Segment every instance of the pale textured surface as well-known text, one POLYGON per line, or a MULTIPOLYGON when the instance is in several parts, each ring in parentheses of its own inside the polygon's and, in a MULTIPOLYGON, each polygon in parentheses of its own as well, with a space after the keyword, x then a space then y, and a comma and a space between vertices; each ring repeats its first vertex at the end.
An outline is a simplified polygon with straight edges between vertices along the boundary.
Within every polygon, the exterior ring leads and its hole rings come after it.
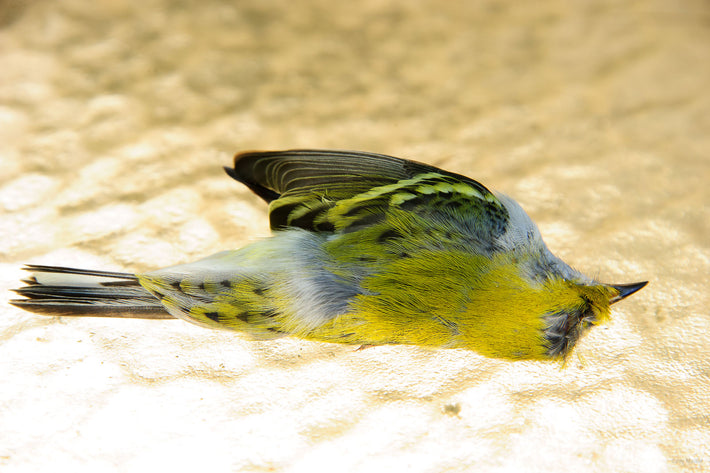
POLYGON ((433 2, 246 2, 94 1, 30 2, 0 1, 0 286, 0 471, 13 471, 290 471, 589 471, 710 471, 710 327, 707 279, 710 272, 710 8, 705 1, 571 2, 433 2), (6 305, 24 262, 142 271, 188 261, 268 235, 264 206, 220 170, 239 149, 329 147, 370 150, 421 160, 469 175, 516 198, 536 220, 552 250, 583 271, 610 282, 652 281, 646 289, 615 307, 613 323, 585 338, 569 365, 499 362, 461 351, 428 351, 412 347, 386 347, 363 350, 287 339, 263 343, 178 322, 41 318, 6 305))

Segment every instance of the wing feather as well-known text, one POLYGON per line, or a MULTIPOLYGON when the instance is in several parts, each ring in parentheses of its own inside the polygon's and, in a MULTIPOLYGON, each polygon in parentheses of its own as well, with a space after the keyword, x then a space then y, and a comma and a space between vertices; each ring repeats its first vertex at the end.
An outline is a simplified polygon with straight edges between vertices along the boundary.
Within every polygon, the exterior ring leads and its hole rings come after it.
POLYGON ((226 168, 230 176, 243 183, 270 204, 270 221, 272 229, 296 227, 314 231, 350 231, 381 222, 395 211, 454 221, 458 227, 469 228, 487 238, 495 236, 503 231, 507 217, 506 209, 489 190, 475 180, 425 164, 385 155, 352 151, 310 150, 289 150, 285 151, 247 152, 236 155, 233 169, 226 168))
POLYGON ((297 150, 238 153, 235 157, 233 169, 229 171, 231 176, 249 187, 269 202, 286 192, 303 189, 337 186, 351 190, 351 194, 357 193, 358 189, 369 188, 410 178, 420 173, 439 171, 435 167, 386 155, 362 152, 333 150, 297 150))

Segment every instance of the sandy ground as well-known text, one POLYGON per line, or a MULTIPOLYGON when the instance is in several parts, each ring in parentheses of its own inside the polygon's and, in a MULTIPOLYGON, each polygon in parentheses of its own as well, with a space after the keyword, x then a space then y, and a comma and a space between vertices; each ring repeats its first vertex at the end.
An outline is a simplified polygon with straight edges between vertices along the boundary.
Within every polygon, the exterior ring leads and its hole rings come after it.
POLYGON ((37 1, 3 0, 0 4, 0 459, 2 472, 41 471, 332 471, 491 472, 514 471, 710 471, 710 331, 708 277, 710 270, 710 5, 704 1, 383 2, 274 1, 211 2, 37 1), (466 351, 384 346, 355 352, 353 348, 288 339, 257 343, 235 333, 211 331, 177 321, 44 318, 7 305, 25 262, 137 271, 188 261, 268 235, 265 206, 221 171, 237 150, 324 147, 367 150, 413 158, 468 175, 517 199, 538 223, 551 249, 580 270, 609 282, 652 281, 642 292, 614 307, 614 321, 585 338, 565 369, 549 363, 494 361, 466 351))

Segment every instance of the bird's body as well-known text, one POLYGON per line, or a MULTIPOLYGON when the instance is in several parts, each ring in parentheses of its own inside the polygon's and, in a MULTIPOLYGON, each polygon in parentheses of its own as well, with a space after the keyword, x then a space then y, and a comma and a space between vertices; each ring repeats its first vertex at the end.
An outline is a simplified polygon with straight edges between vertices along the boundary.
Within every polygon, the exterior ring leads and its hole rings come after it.
POLYGON ((297 150, 280 152, 244 153, 236 156, 234 168, 226 168, 229 175, 242 182, 270 204, 270 222, 275 235, 237 250, 222 252, 198 261, 138 275, 35 266, 30 284, 17 291, 28 298, 13 302, 21 307, 45 313, 163 317, 167 314, 205 326, 245 331, 260 340, 289 335, 311 340, 364 345, 402 344, 474 350, 483 355, 508 359, 547 359, 565 357, 586 328, 609 319, 610 304, 643 287, 644 283, 614 286, 596 282, 569 267, 547 249, 536 226, 513 199, 492 193, 476 181, 423 164, 382 155, 335 151, 297 150))

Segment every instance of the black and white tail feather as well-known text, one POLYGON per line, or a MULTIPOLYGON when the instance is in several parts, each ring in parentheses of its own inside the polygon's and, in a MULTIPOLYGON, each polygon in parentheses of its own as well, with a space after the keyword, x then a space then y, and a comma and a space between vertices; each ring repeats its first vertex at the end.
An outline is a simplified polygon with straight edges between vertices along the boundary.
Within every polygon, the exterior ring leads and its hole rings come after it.
POLYGON ((11 304, 26 310, 45 315, 95 316, 158 319, 169 319, 173 318, 160 303, 158 299, 140 285, 136 276, 128 273, 88 270, 65 267, 37 265, 27 265, 23 268, 33 274, 22 281, 27 285, 13 291, 26 298, 11 300, 11 304))

